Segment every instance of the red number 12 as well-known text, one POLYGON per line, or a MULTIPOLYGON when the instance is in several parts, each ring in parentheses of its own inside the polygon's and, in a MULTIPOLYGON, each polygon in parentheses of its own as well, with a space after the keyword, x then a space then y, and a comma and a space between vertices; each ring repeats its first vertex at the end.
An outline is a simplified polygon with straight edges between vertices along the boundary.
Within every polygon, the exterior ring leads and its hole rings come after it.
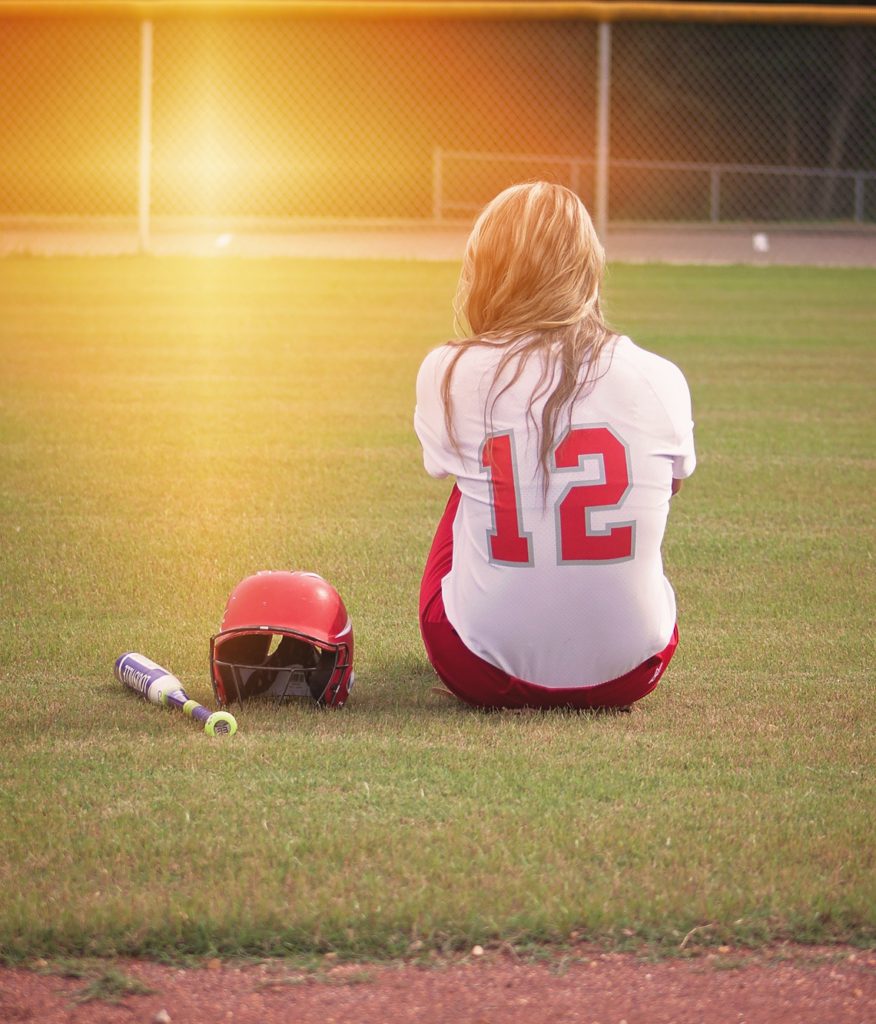
MULTIPOLYGON (((553 468, 557 473, 578 470, 584 458, 599 457, 601 470, 599 479, 569 484, 555 504, 555 519, 557 526, 557 560, 559 564, 603 563, 629 560, 633 555, 635 540, 635 524, 631 522, 614 524, 599 530, 591 525, 591 512, 619 508, 630 491, 629 457, 626 446, 610 427, 598 425, 573 427, 561 439, 553 452, 553 468)), ((489 561, 509 565, 533 565, 531 534, 523 530, 513 433, 507 432, 487 436, 481 450, 481 465, 490 475, 494 527, 488 533, 489 561)))

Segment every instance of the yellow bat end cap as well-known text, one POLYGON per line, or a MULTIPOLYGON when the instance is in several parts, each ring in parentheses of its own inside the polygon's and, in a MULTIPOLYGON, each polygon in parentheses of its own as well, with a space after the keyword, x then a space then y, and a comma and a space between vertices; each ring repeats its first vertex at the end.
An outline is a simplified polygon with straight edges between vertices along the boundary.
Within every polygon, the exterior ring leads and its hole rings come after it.
POLYGON ((208 735, 215 736, 229 736, 234 734, 237 730, 237 723, 234 717, 230 713, 223 711, 215 712, 206 720, 204 730, 208 735))

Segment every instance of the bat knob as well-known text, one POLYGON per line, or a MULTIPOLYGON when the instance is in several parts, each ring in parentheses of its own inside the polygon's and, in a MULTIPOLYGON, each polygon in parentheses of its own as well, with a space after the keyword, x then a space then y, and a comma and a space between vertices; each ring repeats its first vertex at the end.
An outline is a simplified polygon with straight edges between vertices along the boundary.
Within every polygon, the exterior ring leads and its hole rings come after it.
POLYGON ((223 711, 218 711, 211 714, 206 720, 204 726, 204 731, 209 735, 214 736, 233 735, 237 730, 237 723, 234 717, 230 713, 223 711))

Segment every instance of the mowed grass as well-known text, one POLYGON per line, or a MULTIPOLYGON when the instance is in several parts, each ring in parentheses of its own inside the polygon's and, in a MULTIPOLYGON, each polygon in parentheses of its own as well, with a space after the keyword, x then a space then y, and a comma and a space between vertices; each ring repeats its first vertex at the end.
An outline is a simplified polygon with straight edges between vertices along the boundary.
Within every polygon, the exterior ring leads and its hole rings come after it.
POLYGON ((704 942, 872 941, 876 933, 873 639, 875 272, 854 270, 613 266, 605 289, 611 322, 684 368, 694 397, 700 465, 673 505, 664 551, 680 607, 681 647, 660 688, 626 716, 477 714, 436 695, 415 622, 419 574, 450 484, 426 477, 412 426, 414 377, 424 353, 450 336, 454 264, 141 259, 0 261, 0 581, 0 954, 6 956, 241 954, 383 956, 504 941, 519 945, 582 938, 670 951, 704 942), (212 706, 207 652, 232 586, 257 569, 315 569, 337 585, 355 620, 357 683, 347 709, 332 713, 308 706, 239 708, 237 736, 212 740, 181 715, 142 703, 113 680, 113 661, 124 650, 141 650, 179 675, 192 697, 212 706))

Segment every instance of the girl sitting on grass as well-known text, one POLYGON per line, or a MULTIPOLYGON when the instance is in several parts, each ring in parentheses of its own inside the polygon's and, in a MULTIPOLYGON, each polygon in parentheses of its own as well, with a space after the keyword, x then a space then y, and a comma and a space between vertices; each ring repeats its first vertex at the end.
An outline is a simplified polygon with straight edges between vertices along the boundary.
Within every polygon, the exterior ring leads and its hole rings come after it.
POLYGON ((486 206, 469 236, 456 298, 456 314, 467 335, 433 350, 424 360, 417 377, 415 428, 423 448, 425 469, 433 476, 457 478, 427 558, 420 594, 420 627, 428 657, 446 687, 466 703, 482 708, 625 708, 655 689, 678 644, 675 595, 662 570, 661 547, 671 497, 695 468, 690 393, 679 368, 611 330, 601 316, 599 298, 605 257, 586 209, 576 194, 561 186, 538 181, 508 188, 486 206))

